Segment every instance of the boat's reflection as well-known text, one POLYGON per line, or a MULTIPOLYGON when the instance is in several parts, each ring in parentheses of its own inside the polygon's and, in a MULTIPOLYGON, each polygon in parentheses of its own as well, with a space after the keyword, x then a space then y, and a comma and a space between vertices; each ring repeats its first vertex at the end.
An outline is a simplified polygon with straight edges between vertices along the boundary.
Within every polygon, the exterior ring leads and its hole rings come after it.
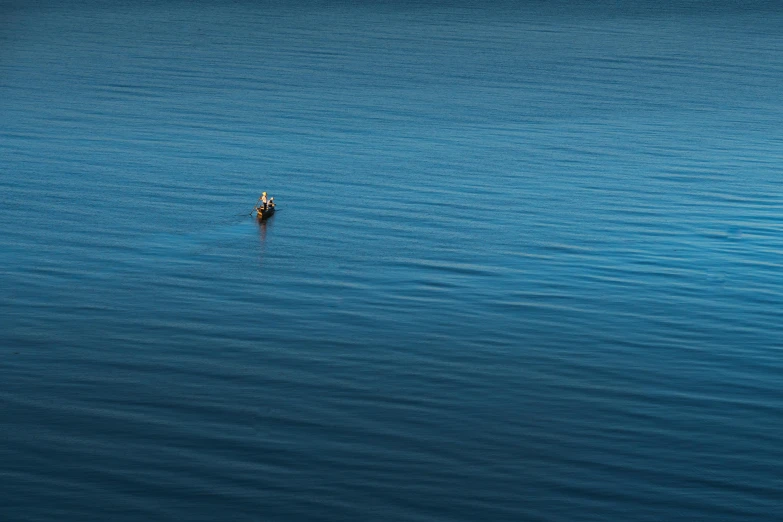
POLYGON ((273 225, 269 222, 271 221, 269 218, 262 220, 255 218, 256 223, 258 228, 259 239, 260 245, 260 254, 259 261, 263 263, 265 255, 267 236, 268 231, 273 225))
POLYGON ((262 220, 256 219, 258 225, 259 231, 259 235, 262 247, 265 243, 267 234, 268 220, 262 220))

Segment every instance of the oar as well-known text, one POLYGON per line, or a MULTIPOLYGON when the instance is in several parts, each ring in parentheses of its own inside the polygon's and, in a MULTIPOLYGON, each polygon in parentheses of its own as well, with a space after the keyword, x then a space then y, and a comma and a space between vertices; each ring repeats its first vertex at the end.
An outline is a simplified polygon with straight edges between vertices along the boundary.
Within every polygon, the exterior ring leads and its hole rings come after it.
POLYGON ((252 211, 248 214, 251 216, 253 215, 253 212, 257 212, 258 204, 258 203, 261 199, 261 196, 257 201, 256 205, 252 211))

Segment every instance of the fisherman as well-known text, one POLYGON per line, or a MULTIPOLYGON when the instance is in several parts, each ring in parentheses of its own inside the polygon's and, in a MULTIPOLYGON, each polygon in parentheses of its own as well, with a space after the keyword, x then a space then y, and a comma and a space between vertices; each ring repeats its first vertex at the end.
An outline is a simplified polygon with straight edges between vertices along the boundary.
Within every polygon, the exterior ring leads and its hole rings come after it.
POLYGON ((263 192, 261 197, 260 200, 262 204, 263 208, 263 211, 266 211, 268 206, 267 193, 265 192, 263 192))
POLYGON ((275 204, 274 201, 274 197, 271 197, 268 202, 268 208, 274 208, 275 204))

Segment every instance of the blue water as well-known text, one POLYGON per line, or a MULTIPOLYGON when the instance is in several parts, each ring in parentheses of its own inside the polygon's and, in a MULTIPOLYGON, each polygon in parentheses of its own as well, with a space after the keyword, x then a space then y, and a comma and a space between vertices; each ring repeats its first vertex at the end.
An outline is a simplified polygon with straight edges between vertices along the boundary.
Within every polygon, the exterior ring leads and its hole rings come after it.
POLYGON ((614 3, 580 2, 439 3, 86 1, 63 3, 0 1, 0 519, 9 521, 159 520, 752 521, 780 519, 783 458, 783 211, 783 36, 783 10, 761 2, 614 3), (274 195, 280 212, 262 224, 248 215, 262 190, 274 195))

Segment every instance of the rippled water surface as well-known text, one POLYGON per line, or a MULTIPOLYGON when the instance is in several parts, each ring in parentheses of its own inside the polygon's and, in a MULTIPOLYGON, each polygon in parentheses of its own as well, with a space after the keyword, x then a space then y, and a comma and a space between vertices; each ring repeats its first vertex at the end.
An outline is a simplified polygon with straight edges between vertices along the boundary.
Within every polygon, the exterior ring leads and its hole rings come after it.
POLYGON ((111 2, 95 0, 65 4, 0 1, 0 477, 0 520, 548 520, 773 520, 783 515, 782 284, 783 14, 760 3, 638 4, 620 7, 588 2, 429 3, 111 2), (275 196, 280 212, 263 224, 248 215, 263 189, 275 196))

